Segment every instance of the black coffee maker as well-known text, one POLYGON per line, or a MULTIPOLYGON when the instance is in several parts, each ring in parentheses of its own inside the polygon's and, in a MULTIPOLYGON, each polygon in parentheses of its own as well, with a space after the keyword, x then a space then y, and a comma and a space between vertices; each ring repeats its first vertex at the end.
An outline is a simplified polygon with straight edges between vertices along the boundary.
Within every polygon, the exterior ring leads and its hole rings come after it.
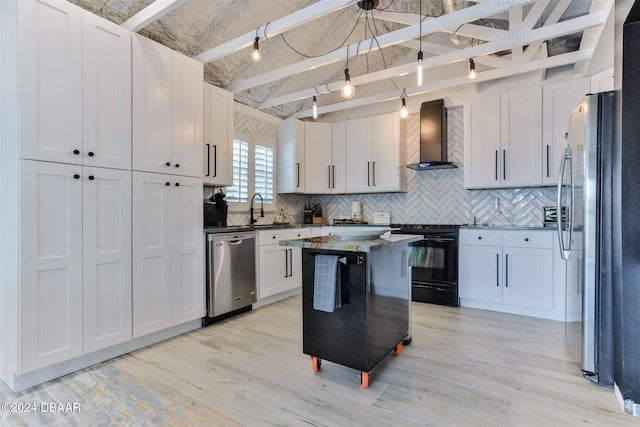
POLYGON ((215 194, 209 199, 204 201, 204 227, 227 227, 227 215, 228 207, 227 203, 224 199, 226 195, 221 192, 215 194))

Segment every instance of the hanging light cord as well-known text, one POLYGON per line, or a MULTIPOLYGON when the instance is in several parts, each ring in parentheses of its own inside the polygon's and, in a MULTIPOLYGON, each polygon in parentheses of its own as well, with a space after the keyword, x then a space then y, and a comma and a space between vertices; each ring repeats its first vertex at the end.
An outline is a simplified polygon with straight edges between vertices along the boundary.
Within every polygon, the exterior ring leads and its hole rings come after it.
POLYGON ((357 27, 358 22, 362 14, 363 10, 361 10, 356 20, 354 25, 351 30, 347 35, 339 46, 324 53, 318 55, 314 55, 306 54, 300 51, 290 44, 286 39, 282 32, 280 35, 285 44, 292 50, 298 54, 306 58, 318 58, 329 54, 338 50, 344 46, 348 39, 353 33, 357 27))

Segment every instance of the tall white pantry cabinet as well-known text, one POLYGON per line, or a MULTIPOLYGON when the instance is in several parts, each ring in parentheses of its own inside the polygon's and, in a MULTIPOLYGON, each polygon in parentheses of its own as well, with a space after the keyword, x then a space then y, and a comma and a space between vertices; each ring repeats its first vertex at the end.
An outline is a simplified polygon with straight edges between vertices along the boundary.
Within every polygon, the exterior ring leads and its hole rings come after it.
MULTIPOLYGON (((48 0, 3 0, 0 4, 0 84, 3 93, 0 108, 0 367, 0 377, 12 390, 19 390, 127 352, 167 337, 168 331, 135 341, 133 334, 133 291, 136 285, 132 280, 135 260, 132 256, 132 173, 132 93, 131 32, 67 2, 48 0)), ((191 159, 189 152, 182 157, 195 166, 198 184, 190 180, 186 194, 194 200, 201 188, 202 146, 191 159)), ((196 318, 203 310, 193 310, 195 296, 189 303, 176 303, 174 319, 196 318)), ((201 231, 201 210, 184 223, 201 231)), ((202 273, 194 268, 191 277, 202 273)), ((188 142, 189 136, 185 133, 181 139, 188 142)), ((203 254, 200 243, 196 253, 203 254)))

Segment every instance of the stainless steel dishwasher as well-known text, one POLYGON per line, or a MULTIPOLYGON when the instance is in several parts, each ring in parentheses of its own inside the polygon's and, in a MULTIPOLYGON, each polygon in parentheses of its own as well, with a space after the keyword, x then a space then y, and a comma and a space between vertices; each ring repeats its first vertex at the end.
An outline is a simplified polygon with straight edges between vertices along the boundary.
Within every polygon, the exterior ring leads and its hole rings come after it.
POLYGON ((206 264, 206 278, 207 316, 202 320, 205 326, 216 321, 244 311, 251 310, 251 304, 256 303, 255 246, 255 232, 225 233, 207 233, 206 264))

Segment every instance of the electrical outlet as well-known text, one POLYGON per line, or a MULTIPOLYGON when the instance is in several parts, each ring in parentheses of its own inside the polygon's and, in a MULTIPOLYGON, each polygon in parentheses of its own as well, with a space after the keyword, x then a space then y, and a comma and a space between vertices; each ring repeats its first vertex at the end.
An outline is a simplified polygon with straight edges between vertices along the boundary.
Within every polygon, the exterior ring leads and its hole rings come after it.
POLYGON ((383 212, 373 212, 373 224, 382 225, 389 225, 390 223, 390 213, 387 211, 383 212))

